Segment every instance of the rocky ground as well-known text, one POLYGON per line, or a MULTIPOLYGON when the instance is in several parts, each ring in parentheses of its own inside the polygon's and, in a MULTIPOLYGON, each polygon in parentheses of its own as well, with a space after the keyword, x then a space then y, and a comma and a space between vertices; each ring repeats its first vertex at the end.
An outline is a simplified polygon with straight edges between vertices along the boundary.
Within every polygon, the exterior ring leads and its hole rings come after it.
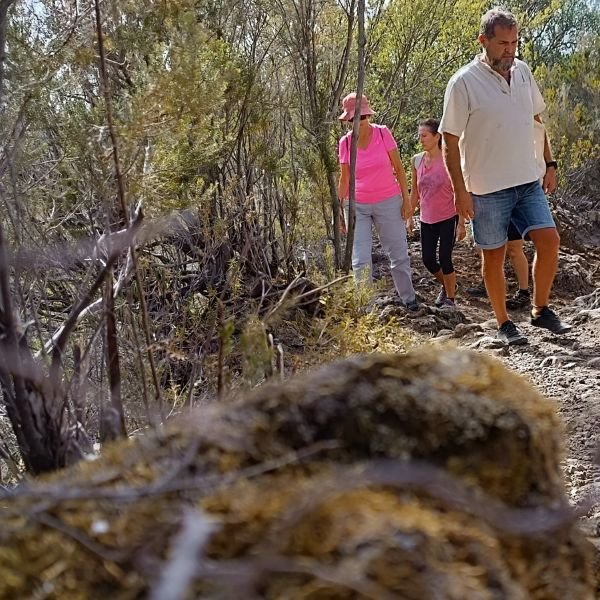
MULTIPOLYGON (((414 315, 403 310, 392 296, 384 294, 375 301, 383 319, 392 314, 418 335, 442 344, 447 341, 493 354, 533 383, 542 394, 554 399, 565 424, 565 444, 567 451, 564 461, 564 470, 571 500, 577 505, 590 504, 581 522, 587 535, 600 547, 600 252, 592 247, 561 250, 559 269, 552 297, 554 308, 564 320, 573 324, 573 330, 565 335, 558 336, 529 325, 529 309, 513 311, 511 317, 530 339, 527 346, 505 347, 495 340, 496 326, 487 298, 470 298, 465 289, 480 282, 479 260, 470 243, 465 241, 458 244, 455 253, 455 265, 458 276, 457 311, 439 310, 432 305, 440 288, 420 263, 420 244, 418 239, 410 242, 415 286, 424 303, 423 309, 414 315)), ((516 289, 516 282, 507 264, 507 286, 509 294, 516 289)), ((387 272, 386 260, 381 256, 376 262, 375 272, 387 272)), ((526 244, 526 253, 530 259, 534 256, 531 244, 526 244)))

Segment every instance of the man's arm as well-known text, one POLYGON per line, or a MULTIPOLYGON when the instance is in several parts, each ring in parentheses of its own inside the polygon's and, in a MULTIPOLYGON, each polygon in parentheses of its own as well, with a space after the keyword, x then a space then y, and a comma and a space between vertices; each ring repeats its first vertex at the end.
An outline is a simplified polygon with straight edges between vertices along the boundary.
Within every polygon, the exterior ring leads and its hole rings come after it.
MULTIPOLYGON (((547 166, 542 185, 544 192, 551 193, 555 191, 557 186, 556 169, 554 166, 547 166)), ((547 133, 545 129, 544 138, 544 159, 547 164, 555 161, 554 160, 551 147, 547 133)), ((540 114, 534 116, 534 119, 541 124, 543 124, 540 114)))
POLYGON ((467 191, 462 172, 459 145, 459 137, 446 132, 443 135, 444 142, 443 147, 443 154, 445 165, 451 180, 454 193, 455 206, 460 219, 470 219, 474 216, 473 205, 471 194, 467 191))

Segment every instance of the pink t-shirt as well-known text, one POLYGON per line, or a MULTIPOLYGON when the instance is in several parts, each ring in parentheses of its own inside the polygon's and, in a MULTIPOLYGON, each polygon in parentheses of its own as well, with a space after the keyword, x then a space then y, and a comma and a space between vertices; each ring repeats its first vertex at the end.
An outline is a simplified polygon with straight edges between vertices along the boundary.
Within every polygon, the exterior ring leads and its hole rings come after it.
MULTIPOLYGON (((356 177, 356 202, 363 203, 375 203, 385 200, 401 193, 400 188, 393 171, 388 152, 397 148, 397 144, 388 128, 382 125, 372 124, 373 129, 368 147, 364 149, 357 149, 356 177)), ((351 131, 339 140, 339 164, 350 164, 351 131)))
POLYGON ((450 218, 457 214, 454 203, 454 195, 450 180, 445 167, 441 153, 430 164, 426 164, 426 158, 424 154, 417 168, 417 185, 420 201, 420 220, 425 223, 430 224, 436 223, 450 218))

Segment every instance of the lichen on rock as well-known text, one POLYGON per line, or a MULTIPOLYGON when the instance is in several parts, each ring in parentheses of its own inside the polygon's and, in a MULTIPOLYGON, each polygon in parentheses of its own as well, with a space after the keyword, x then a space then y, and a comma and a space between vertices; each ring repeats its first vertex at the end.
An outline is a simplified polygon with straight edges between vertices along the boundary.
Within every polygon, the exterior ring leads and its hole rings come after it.
POLYGON ((369 598, 511 599, 592 598, 588 548, 567 505, 559 468, 561 427, 554 404, 497 361, 474 352, 432 346, 401 355, 367 355, 339 361, 283 383, 268 383, 241 399, 212 404, 174 420, 162 430, 107 447, 99 459, 23 486, 3 498, 0 519, 0 597, 26 597, 44 588, 48 598, 148 598, 177 556, 176 544, 186 508, 215 525, 197 553, 195 567, 185 586, 189 597, 302 599, 369 598))

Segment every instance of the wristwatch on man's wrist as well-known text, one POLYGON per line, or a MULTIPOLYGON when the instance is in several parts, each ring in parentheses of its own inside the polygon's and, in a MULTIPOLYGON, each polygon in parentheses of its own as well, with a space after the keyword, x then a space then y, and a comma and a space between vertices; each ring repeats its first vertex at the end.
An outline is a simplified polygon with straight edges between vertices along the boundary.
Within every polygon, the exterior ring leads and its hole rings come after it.
POLYGON ((546 169, 551 168, 557 169, 557 161, 553 160, 549 161, 545 161, 546 169))

